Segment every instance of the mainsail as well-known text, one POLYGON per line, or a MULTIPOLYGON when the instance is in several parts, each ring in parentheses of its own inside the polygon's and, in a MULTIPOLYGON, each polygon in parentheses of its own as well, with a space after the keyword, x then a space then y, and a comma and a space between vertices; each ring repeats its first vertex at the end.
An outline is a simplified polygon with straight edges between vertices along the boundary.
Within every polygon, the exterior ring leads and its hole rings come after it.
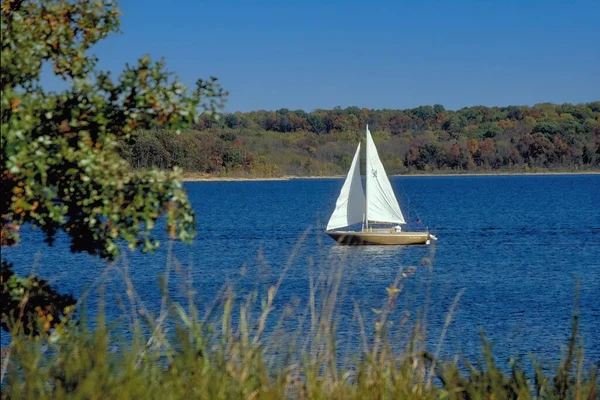
POLYGON ((366 132, 366 198, 367 208, 366 215, 368 221, 372 221, 384 223, 393 223, 404 224, 406 223, 386 173, 378 155, 377 151, 369 130, 367 125, 366 132))
POLYGON ((335 229, 362 222, 365 210, 365 197, 362 186, 361 179, 359 162, 360 158, 360 143, 359 143, 349 171, 336 203, 336 207, 327 225, 327 230, 335 229))

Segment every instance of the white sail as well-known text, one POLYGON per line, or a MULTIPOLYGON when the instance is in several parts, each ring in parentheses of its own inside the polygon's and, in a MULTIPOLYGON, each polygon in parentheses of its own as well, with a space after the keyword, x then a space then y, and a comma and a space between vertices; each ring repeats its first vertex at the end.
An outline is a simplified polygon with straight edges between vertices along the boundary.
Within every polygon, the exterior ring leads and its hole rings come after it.
POLYGON ((395 195, 379 157, 374 143, 367 125, 366 132, 366 186, 367 220, 385 223, 393 223, 404 224, 406 223, 395 195))
POLYGON ((336 203, 336 207, 327 225, 327 230, 335 229, 351 225, 357 223, 362 222, 365 210, 365 196, 362 186, 359 163, 360 159, 360 143, 359 143, 349 171, 336 203))

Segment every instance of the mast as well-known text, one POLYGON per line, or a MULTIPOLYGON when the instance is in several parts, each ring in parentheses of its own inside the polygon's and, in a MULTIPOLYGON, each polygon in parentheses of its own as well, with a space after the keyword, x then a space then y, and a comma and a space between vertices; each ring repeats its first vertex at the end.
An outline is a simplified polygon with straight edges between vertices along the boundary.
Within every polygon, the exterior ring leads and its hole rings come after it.
POLYGON ((379 157, 377 149, 367 126, 366 133, 367 138, 366 151, 366 197, 365 201, 366 209, 366 217, 367 221, 376 221, 380 223, 387 223, 406 224, 405 220, 400 209, 399 204, 387 175, 384 167, 379 157))
MULTIPOLYGON (((369 226, 368 221, 368 197, 369 189, 368 166, 368 162, 366 162, 365 167, 366 186, 365 189, 366 189, 365 194, 365 213, 366 229, 368 230, 369 226)), ((366 161, 368 161, 368 155, 369 149, 368 151, 369 146, 365 146, 366 148, 366 161)), ((365 130, 366 139, 364 140, 368 141, 367 135, 368 129, 368 122, 366 125, 366 132, 365 130)))

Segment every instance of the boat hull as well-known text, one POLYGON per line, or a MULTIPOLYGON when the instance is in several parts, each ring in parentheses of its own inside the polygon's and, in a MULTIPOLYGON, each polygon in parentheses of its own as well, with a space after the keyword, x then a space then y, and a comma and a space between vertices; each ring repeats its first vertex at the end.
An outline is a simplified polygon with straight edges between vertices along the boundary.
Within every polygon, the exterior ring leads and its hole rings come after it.
POLYGON ((348 245, 417 245, 428 244, 431 237, 429 232, 398 232, 388 231, 384 232, 368 231, 357 232, 355 231, 327 231, 326 233, 339 244, 348 245))

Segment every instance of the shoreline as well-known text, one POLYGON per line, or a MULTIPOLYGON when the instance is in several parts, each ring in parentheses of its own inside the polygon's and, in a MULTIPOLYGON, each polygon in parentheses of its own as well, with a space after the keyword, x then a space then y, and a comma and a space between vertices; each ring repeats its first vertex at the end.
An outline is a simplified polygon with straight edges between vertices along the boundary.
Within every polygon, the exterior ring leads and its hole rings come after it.
MULTIPOLYGON (((323 179, 342 179, 346 177, 345 175, 317 176, 292 176, 270 177, 227 177, 214 175, 198 174, 191 174, 182 178, 182 182, 212 182, 263 181, 287 181, 294 180, 323 179)), ((546 175, 600 175, 600 171, 583 171, 581 172, 492 172, 470 173, 417 173, 398 175, 389 175, 389 177, 462 177, 487 176, 523 176, 546 175)))

